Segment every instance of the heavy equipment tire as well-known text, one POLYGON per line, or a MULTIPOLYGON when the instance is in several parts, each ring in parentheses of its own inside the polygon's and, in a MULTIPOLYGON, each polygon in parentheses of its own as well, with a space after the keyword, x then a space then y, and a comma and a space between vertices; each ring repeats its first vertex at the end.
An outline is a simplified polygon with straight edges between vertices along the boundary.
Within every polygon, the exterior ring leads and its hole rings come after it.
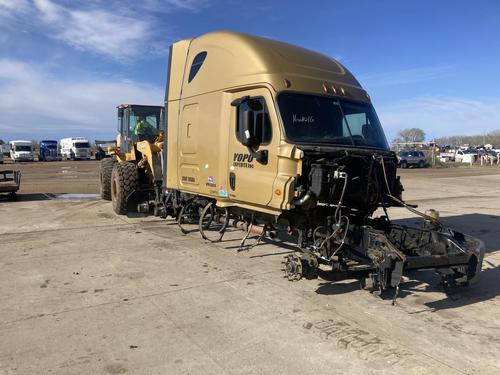
POLYGON ((102 199, 106 200, 111 201, 111 177, 115 161, 111 158, 106 158, 101 161, 100 166, 100 194, 102 199))
POLYGON ((111 184, 111 195, 113 208, 116 213, 122 215, 127 214, 127 198, 133 191, 137 189, 139 177, 136 164, 129 162, 120 162, 115 164, 112 171, 111 184))

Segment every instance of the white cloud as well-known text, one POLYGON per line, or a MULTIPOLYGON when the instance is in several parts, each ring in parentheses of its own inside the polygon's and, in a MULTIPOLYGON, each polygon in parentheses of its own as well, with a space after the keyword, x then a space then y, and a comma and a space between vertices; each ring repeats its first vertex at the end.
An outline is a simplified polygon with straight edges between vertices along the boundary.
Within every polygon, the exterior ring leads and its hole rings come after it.
POLYGON ((140 6, 148 10, 158 12, 169 12, 173 11, 177 9, 181 9, 193 12, 198 12, 205 8, 209 5, 210 1, 208 0, 144 0, 140 6))
MULTIPOLYGON (((132 6, 124 6, 123 1, 103 1, 97 0, 79 3, 77 8, 74 2, 49 0, 0 0, 0 26, 9 27, 16 33, 22 24, 24 28, 29 24, 38 33, 42 32, 51 38, 60 40, 77 49, 92 52, 118 60, 125 61, 140 56, 157 53, 159 49, 157 40, 161 26, 159 17, 155 13, 172 12, 178 10, 196 12, 208 6, 208 0, 144 0, 132 6)), ((163 36, 160 44, 168 43, 163 36)), ((162 55, 166 49, 161 49, 162 55)))
POLYGON ((0 111, 2 115, 0 119, 0 138, 22 137, 32 139, 48 136, 57 137, 77 135, 82 134, 89 137, 114 137, 116 125, 116 104, 132 102, 137 103, 161 105, 163 101, 164 88, 125 80, 105 80, 98 78, 63 80, 55 78, 52 74, 42 70, 38 70, 27 64, 16 60, 0 59, 0 111))
POLYGON ((17 14, 26 14, 30 9, 30 3, 26 0, 0 0, 0 19, 3 19, 5 21, 12 21, 17 14))
POLYGON ((378 106, 377 110, 383 126, 391 140, 401 129, 415 127, 422 128, 426 133, 428 139, 443 136, 480 134, 500 128, 500 98, 474 99, 455 97, 419 97, 412 99, 378 106))
POLYGON ((40 13, 42 18, 47 22, 52 22, 59 21, 64 15, 65 8, 59 6, 53 3, 49 0, 33 0, 34 5, 38 9, 40 13))
POLYGON ((118 16, 102 11, 74 11, 70 13, 72 21, 70 27, 65 27, 60 30, 59 38, 76 47, 85 50, 89 50, 114 57, 127 58, 138 55, 141 50, 144 55, 147 51, 144 50, 143 42, 149 38, 150 30, 146 22, 123 16, 118 16))
POLYGON ((151 38, 152 31, 147 21, 142 18, 133 18, 115 11, 100 9, 73 9, 59 5, 50 0, 34 0, 34 4, 38 12, 39 17, 52 32, 51 35, 80 50, 90 51, 117 59, 127 59, 137 55, 139 49, 144 51, 144 47, 151 38))
POLYGON ((29 6, 29 4, 27 0, 0 0, 0 9, 3 9, 4 11, 8 10, 20 12, 21 11, 26 11, 29 6))

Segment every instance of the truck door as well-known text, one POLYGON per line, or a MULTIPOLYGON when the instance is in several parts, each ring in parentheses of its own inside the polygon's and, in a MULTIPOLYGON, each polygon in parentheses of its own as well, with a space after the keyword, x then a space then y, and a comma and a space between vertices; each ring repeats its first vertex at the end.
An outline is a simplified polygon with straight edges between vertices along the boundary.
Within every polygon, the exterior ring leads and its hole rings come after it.
POLYGON ((118 108, 118 131, 120 135, 120 151, 127 153, 131 151, 131 143, 132 143, 130 127, 130 108, 118 108))
POLYGON ((276 152, 280 139, 279 126, 272 96, 268 89, 262 88, 234 94, 232 99, 229 131, 228 170, 228 186, 219 186, 219 196, 229 196, 229 200, 250 204, 264 206, 268 205, 272 197, 273 184, 277 174, 277 157, 276 152), (250 135, 255 139, 251 147, 245 145, 245 137, 250 135), (243 129, 244 126, 250 127, 250 131, 243 129))

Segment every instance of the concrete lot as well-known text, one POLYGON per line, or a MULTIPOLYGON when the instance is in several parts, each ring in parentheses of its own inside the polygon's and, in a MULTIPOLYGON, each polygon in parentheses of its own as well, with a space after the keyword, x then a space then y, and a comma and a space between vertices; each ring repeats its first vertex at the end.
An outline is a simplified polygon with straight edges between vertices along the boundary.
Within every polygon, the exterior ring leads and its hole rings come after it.
MULTIPOLYGON (((319 280, 291 283, 282 278, 279 270, 282 257, 290 249, 265 243, 248 252, 236 253, 237 236, 232 232, 226 241, 216 245, 205 243, 197 233, 183 235, 172 221, 153 218, 131 218, 115 216, 109 203, 87 196, 56 196, 65 193, 97 194, 97 162, 23 163, 23 186, 18 202, 0 201, 0 374, 288 374, 499 374, 500 367, 500 167, 433 170, 401 170, 406 199, 423 209, 437 208, 451 226, 480 238, 486 243, 487 253, 479 285, 448 297, 436 284, 437 279, 432 272, 418 272, 404 285, 396 305, 358 289, 358 282, 348 281, 335 284, 319 280)), ((398 208, 389 212, 394 219, 412 218, 406 210, 398 208)))

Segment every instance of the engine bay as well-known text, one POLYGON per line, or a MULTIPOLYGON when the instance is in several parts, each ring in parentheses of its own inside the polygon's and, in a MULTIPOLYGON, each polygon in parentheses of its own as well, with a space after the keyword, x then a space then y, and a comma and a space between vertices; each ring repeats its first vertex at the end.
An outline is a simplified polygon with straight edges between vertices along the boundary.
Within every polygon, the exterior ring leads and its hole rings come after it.
POLYGON ((397 174, 397 160, 394 153, 364 150, 333 150, 305 149, 304 153, 302 174, 296 184, 297 199, 293 210, 279 218, 288 225, 289 230, 297 233, 300 253, 285 256, 285 273, 289 280, 320 277, 332 280, 358 278, 364 287, 378 293, 390 288, 395 288, 395 300, 404 271, 419 269, 434 269, 441 275, 443 285, 450 286, 468 285, 480 271, 485 248, 481 242, 442 225, 437 212, 422 213, 402 200, 403 187, 397 174), (392 222, 386 210, 390 207, 404 207, 422 218, 416 227, 392 222), (379 209, 383 211, 375 218, 374 213, 379 209))

